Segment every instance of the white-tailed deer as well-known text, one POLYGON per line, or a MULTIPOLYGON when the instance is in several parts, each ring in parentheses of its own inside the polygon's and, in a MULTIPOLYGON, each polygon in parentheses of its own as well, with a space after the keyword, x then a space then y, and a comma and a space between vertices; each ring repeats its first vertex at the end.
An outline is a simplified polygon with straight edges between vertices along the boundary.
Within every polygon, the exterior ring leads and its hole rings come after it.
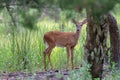
POLYGON ((46 32, 48 33, 44 34, 44 38, 45 44, 49 45, 48 46, 43 53, 44 57, 44 68, 46 71, 46 55, 48 55, 48 59, 50 63, 51 69, 53 69, 52 63, 50 57, 52 51, 55 46, 66 47, 67 55, 67 60, 66 69, 68 69, 69 63, 69 58, 71 53, 71 57, 72 69, 74 68, 73 62, 74 54, 73 52, 74 48, 76 45, 78 41, 79 36, 81 31, 81 29, 83 25, 84 24, 88 21, 86 19, 81 22, 77 22, 77 21, 73 19, 72 21, 76 26, 76 32, 66 32, 58 31, 54 31, 46 32))

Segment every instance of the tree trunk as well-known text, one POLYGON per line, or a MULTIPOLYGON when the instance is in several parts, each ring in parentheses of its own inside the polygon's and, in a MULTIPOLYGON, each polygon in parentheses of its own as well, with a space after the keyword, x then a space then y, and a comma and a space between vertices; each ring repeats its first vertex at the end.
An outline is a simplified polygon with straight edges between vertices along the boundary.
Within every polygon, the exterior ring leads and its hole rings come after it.
POLYGON ((110 37, 110 41, 111 47, 110 46, 111 52, 111 62, 115 62, 117 68, 120 69, 120 34, 117 23, 116 19, 110 14, 108 16, 108 20, 110 25, 109 26, 110 37))
POLYGON ((94 78, 98 78, 102 79, 103 64, 104 56, 107 52, 107 46, 106 41, 107 43, 107 36, 108 30, 109 26, 108 28, 107 18, 103 16, 101 18, 99 22, 96 22, 94 18, 92 18, 94 17, 89 15, 91 15, 88 11, 87 13, 88 24, 87 31, 87 35, 85 49, 85 57, 87 53, 87 56, 88 54, 87 59, 88 63, 91 64, 90 70, 93 80, 94 78))

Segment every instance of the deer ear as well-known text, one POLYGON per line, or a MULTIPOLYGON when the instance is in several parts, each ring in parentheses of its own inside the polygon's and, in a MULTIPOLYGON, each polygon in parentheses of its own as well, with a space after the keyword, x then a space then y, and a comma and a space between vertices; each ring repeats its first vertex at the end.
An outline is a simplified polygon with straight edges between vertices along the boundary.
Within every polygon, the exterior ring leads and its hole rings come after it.
POLYGON ((85 19, 82 21, 82 25, 83 24, 87 23, 87 19, 85 19))
POLYGON ((72 21, 75 25, 76 24, 78 23, 73 17, 72 21))

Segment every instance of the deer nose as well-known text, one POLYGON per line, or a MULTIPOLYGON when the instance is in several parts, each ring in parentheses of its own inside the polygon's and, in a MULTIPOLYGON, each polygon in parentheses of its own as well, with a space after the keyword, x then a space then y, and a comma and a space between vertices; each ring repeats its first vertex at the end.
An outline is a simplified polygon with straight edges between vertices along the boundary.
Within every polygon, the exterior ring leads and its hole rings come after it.
POLYGON ((76 30, 79 31, 79 29, 76 30))
POLYGON ((77 27, 77 31, 81 30, 80 29, 80 27, 77 27))

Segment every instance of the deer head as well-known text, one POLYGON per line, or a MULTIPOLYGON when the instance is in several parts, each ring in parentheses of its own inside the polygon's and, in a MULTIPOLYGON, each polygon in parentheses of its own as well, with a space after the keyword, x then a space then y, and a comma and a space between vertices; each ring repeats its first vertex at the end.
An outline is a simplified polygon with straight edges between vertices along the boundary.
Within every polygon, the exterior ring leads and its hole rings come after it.
POLYGON ((77 29, 77 31, 80 31, 81 27, 86 23, 87 23, 87 19, 85 19, 81 22, 76 21, 75 19, 72 19, 72 22, 76 25, 77 29))

